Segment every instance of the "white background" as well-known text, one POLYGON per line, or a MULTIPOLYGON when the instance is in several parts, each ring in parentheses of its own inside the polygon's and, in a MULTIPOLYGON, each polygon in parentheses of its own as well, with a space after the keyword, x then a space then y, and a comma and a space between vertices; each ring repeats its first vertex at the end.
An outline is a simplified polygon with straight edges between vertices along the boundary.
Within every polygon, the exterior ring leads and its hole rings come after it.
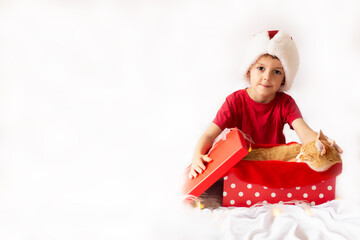
MULTIPOLYGON (((263 30, 283 29, 292 35, 299 49, 301 64, 292 89, 288 92, 297 102, 307 123, 317 132, 320 128, 343 148, 344 169, 337 182, 337 196, 360 204, 360 87, 359 83, 360 45, 360 4, 356 1, 254 1, 78 1, 0 1, 0 238, 5 239, 95 239, 142 238, 150 232, 169 234, 163 228, 190 233, 193 229, 179 207, 182 170, 190 161, 196 142, 213 118, 227 95, 246 86, 239 73, 240 55, 245 41, 253 34, 263 30)), ((299 140, 287 129, 288 141, 299 140)))

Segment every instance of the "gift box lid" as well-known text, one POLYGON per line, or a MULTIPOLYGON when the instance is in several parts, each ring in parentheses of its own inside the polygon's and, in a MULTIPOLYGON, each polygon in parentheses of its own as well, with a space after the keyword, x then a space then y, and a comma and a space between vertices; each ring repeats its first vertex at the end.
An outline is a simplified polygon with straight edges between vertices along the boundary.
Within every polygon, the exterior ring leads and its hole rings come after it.
POLYGON ((212 148, 209 152, 208 155, 213 161, 208 164, 204 172, 193 179, 189 179, 188 176, 190 170, 190 166, 186 169, 185 174, 185 182, 183 192, 186 196, 198 197, 219 179, 222 177, 248 153, 247 146, 244 138, 242 134, 238 129, 235 128, 230 130, 225 136, 225 137, 216 142, 212 148))

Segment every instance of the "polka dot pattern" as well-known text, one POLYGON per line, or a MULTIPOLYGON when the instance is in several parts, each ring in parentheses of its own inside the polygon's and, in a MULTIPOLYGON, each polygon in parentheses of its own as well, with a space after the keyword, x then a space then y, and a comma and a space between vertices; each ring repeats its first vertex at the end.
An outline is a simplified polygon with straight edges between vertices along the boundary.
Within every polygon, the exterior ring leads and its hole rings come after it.
POLYGON ((335 199, 335 185, 336 177, 334 177, 314 185, 300 186, 289 188, 273 188, 252 183, 245 182, 239 179, 233 174, 229 174, 224 182, 223 206, 227 206, 248 207, 258 203, 269 203, 269 204, 282 202, 286 204, 290 201, 305 201, 313 205, 321 204, 331 200, 335 199))

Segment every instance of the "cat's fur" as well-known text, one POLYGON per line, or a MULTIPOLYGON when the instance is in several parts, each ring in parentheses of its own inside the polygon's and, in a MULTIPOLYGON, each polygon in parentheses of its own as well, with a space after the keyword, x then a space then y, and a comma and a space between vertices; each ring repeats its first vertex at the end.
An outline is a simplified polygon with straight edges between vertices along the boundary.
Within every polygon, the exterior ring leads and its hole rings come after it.
POLYGON ((242 159, 245 160, 257 161, 276 160, 294 162, 304 162, 308 164, 310 168, 316 171, 321 172, 328 170, 334 164, 342 162, 340 155, 337 150, 326 141, 324 136, 322 132, 320 131, 316 140, 303 145, 297 144, 286 145, 282 145, 275 147, 269 148, 265 148, 253 149, 250 153, 242 159))

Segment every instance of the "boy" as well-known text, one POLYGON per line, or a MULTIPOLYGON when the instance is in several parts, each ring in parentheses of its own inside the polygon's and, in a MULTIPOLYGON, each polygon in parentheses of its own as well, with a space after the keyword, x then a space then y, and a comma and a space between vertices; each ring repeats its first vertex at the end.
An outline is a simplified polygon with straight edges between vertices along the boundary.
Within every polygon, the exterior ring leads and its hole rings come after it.
MULTIPOLYGON (((285 144, 285 137, 283 133, 283 128, 286 123, 294 130, 304 144, 305 143, 315 140, 317 133, 308 126, 303 119, 299 109, 292 97, 282 92, 289 89, 298 70, 299 60, 297 49, 291 37, 286 33, 282 31, 269 31, 260 33, 254 36, 250 45, 247 50, 248 56, 248 64, 244 73, 245 78, 250 82, 250 87, 235 92, 227 97, 225 102, 218 112, 215 118, 203 135, 200 138, 196 146, 189 175, 190 179, 196 177, 204 171, 206 167, 204 163, 213 161, 206 154, 211 147, 214 140, 222 131, 223 129, 237 127, 245 134, 250 136, 253 141, 258 144, 285 144)), ((326 137, 328 142, 335 147, 342 154, 342 149, 336 145, 334 140, 326 137)))

